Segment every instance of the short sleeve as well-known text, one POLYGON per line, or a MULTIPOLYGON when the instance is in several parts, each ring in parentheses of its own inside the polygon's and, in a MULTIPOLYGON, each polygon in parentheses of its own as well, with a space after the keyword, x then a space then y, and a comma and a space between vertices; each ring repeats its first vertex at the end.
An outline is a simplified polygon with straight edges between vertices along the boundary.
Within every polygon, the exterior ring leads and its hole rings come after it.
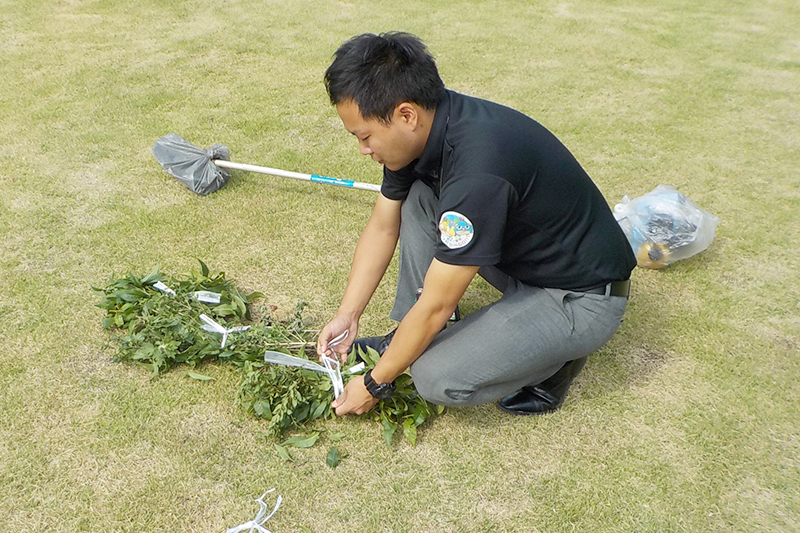
POLYGON ((409 167, 396 171, 392 171, 384 167, 381 189, 382 195, 391 200, 405 200, 408 194, 414 179, 413 173, 409 167))
POLYGON ((435 254, 436 259, 448 264, 482 266, 497 264, 501 259, 508 214, 516 203, 518 198, 515 189, 505 180, 494 175, 484 175, 455 176, 446 183, 441 192, 438 223, 439 237, 435 254))

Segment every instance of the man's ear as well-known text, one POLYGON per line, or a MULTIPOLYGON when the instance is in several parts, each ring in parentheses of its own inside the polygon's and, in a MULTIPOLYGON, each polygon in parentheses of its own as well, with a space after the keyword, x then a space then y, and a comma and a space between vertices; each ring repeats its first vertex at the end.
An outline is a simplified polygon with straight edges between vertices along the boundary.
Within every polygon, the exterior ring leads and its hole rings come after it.
POLYGON ((395 119, 400 120, 404 123, 408 124, 412 129, 416 129, 419 123, 419 114, 417 109, 411 102, 403 102, 397 106, 395 110, 395 119))

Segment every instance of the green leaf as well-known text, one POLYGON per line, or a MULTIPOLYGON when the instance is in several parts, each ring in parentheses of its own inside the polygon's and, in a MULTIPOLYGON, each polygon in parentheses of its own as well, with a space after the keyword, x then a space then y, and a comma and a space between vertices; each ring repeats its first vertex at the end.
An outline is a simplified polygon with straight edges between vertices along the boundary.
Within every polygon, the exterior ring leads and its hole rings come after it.
POLYGON ((214 306, 214 311, 217 315, 228 317, 226 316, 234 315, 236 311, 235 310, 233 305, 229 304, 222 304, 214 306))
POLYGON ((116 290, 113 296, 121 299, 127 302, 135 302, 140 299, 149 297, 148 293, 140 289, 134 288, 129 289, 116 290))
POLYGON ((319 437, 319 433, 315 433, 310 436, 306 437, 299 435, 291 438, 285 441, 280 445, 284 446, 289 446, 299 448, 308 448, 314 445, 317 441, 319 437))
POLYGON ((405 438, 413 445, 417 444, 416 443, 417 435, 417 428, 414 422, 414 418, 407 418, 403 424, 403 429, 405 438))
POLYGON ((212 377, 189 370, 191 371, 186 371, 186 374, 189 378, 202 381, 210 381, 216 379, 212 377))
POLYGON ((277 452, 280 459, 284 461, 293 461, 293 459, 286 449, 282 446, 277 444, 275 444, 275 448, 277 452))
POLYGON ((257 415, 268 420, 272 418, 272 413, 270 405, 268 401, 259 400, 254 403, 253 408, 257 415))
POLYGON ((336 468, 340 461, 340 456, 338 448, 334 446, 329 451, 327 455, 326 462, 327 466, 331 468, 336 468))
POLYGON ((337 433, 334 433, 328 436, 328 440, 329 440, 333 442, 337 442, 343 439, 346 433, 340 432, 337 433))
POLYGON ((198 259, 199 264, 200 262, 201 269, 201 273, 203 277, 207 278, 209 274, 209 270, 207 266, 202 260, 198 259))
POLYGON ((265 298, 265 296, 262 292, 254 291, 244 297, 247 303, 251 303, 255 300, 261 298, 265 298))
POLYGON ((385 414, 382 414, 382 420, 381 420, 383 428, 383 437, 385 444, 386 442, 387 447, 391 447, 391 443, 393 436, 397 429, 398 425, 387 418, 385 414))
POLYGON ((158 281, 162 280, 163 278, 159 271, 159 267, 157 265, 148 275, 141 279, 141 283, 144 285, 151 285, 158 281))
POLYGON ((420 426, 426 419, 429 413, 428 408, 426 404, 421 403, 412 408, 412 413, 415 426, 420 426))
POLYGON ((304 526, 300 526, 301 532, 302 533, 313 533, 312 530, 304 526))
POLYGON ((328 401, 321 401, 315 407, 312 403, 312 409, 311 413, 309 417, 310 420, 314 420, 322 416, 325 412, 329 405, 328 401))
POLYGON ((235 295, 231 295, 231 305, 234 310, 234 313, 239 316, 243 316, 246 314, 247 310, 245 301, 240 297, 235 295))
POLYGON ((369 368, 374 367, 378 362, 380 358, 380 354, 375 350, 370 347, 363 349, 359 347, 358 349, 358 354, 366 363, 369 368))

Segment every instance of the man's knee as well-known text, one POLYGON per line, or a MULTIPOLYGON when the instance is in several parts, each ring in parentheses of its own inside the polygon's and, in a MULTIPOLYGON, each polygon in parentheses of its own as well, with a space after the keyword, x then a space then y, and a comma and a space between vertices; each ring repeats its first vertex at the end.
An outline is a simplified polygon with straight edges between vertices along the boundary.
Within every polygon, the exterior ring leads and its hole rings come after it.
POLYGON ((472 401, 476 389, 468 387, 461 383, 455 383, 446 376, 431 369, 427 369, 417 361, 411 367, 410 371, 417 391, 421 397, 430 402, 438 405, 453 406, 460 406, 473 405, 472 401))

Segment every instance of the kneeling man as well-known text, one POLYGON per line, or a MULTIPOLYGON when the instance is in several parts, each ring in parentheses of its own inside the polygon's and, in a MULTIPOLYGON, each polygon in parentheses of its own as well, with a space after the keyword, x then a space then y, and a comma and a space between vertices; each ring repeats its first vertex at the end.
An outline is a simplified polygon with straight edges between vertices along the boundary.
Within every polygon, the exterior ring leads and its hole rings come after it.
POLYGON ((336 316, 322 329, 317 346, 318 354, 330 353, 327 343, 348 329, 348 338, 331 349, 345 358, 353 345, 372 346, 382 353, 380 361, 368 375, 352 379, 334 405, 337 414, 364 413, 393 391, 392 381, 409 367, 419 394, 434 404, 468 406, 499 400, 498 407, 512 414, 540 414, 557 410, 588 356, 606 343, 620 326, 630 289, 629 276, 636 263, 632 250, 600 191, 570 152, 551 132, 529 117, 505 106, 446 90, 432 56, 420 39, 406 33, 361 34, 342 44, 325 74, 326 88, 346 129, 357 138, 360 151, 383 166, 383 183, 371 217, 359 239, 346 289, 336 316), (358 321, 393 257, 399 239, 399 283, 391 316, 400 325, 388 336, 357 339, 358 321), (444 329, 471 280, 478 273, 503 293, 500 299, 444 329))

